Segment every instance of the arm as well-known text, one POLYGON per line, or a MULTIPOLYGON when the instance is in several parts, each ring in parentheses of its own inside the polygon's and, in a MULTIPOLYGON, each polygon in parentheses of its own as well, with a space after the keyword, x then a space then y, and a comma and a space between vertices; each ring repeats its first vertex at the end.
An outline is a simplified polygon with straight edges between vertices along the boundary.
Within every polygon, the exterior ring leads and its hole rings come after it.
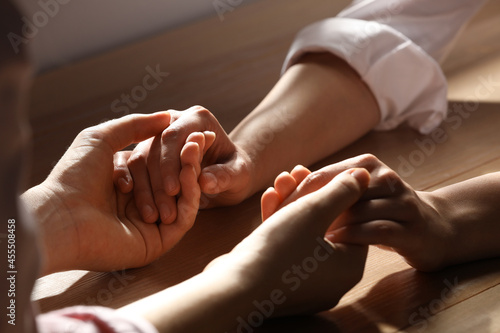
POLYGON ((257 170, 254 183, 258 190, 269 182, 280 170, 287 170, 299 163, 309 165, 344 147, 373 128, 390 130, 406 120, 413 127, 425 133, 433 129, 446 116, 446 81, 436 61, 444 59, 446 52, 461 29, 485 1, 451 0, 436 2, 432 0, 399 2, 375 1, 359 1, 347 8, 336 17, 312 24, 299 33, 287 56, 284 66, 285 73, 275 87, 258 107, 238 125, 229 137, 251 155, 257 170))
MULTIPOLYGON (((404 122, 427 134, 445 118, 447 109, 446 80, 436 60, 441 61, 461 28, 485 1, 434 1, 430 0, 420 1, 409 0, 402 2, 372 1, 358 1, 334 18, 312 24, 299 33, 286 58, 282 77, 265 99, 229 135, 235 144, 228 150, 226 134, 221 132, 212 149, 207 152, 207 158, 200 180, 205 206, 235 204, 267 186, 280 170, 286 170, 297 164, 309 165, 344 147, 374 128, 383 130, 392 129, 404 122)), ((147 149, 143 149, 141 158, 134 160, 133 178, 140 181, 147 170, 165 181, 154 181, 152 185, 161 187, 152 189, 146 201, 159 207, 167 194, 170 198, 177 193, 179 187, 175 180, 178 173, 178 143, 168 143, 169 139, 182 141, 192 130, 201 131, 214 127, 215 120, 203 121, 196 117, 197 125, 185 123, 173 130, 167 129, 160 159, 155 161, 147 158, 147 149)), ((166 220, 170 221, 175 219, 175 212, 166 220)), ((138 187, 151 186, 144 183, 138 187)))
POLYGON ((261 325, 264 319, 279 316, 314 313, 332 308, 344 293, 354 286, 361 278, 367 251, 366 247, 326 243, 323 237, 332 220, 359 198, 368 184, 369 174, 362 169, 359 173, 345 172, 337 176, 327 185, 313 194, 300 199, 270 217, 228 254, 218 258, 207 267, 204 272, 178 285, 127 306, 119 310, 123 315, 139 315, 151 322, 160 332, 223 332, 235 328, 239 325, 255 328, 261 325))
POLYGON ((446 265, 500 256, 500 219, 500 208, 498 204, 498 198, 500 198, 500 172, 495 172, 455 184, 430 192, 418 192, 424 199, 434 205, 444 221, 450 225, 451 233, 448 242, 443 247, 445 254, 444 261, 446 265))
MULTIPOLYGON (((448 186, 431 192, 415 191, 392 170, 372 155, 362 155, 326 167, 306 176, 297 176, 297 168, 292 173, 296 182, 288 180, 290 175, 279 176, 275 188, 282 188, 279 199, 262 208, 266 217, 280 207, 285 206, 300 197, 318 190, 337 174, 349 168, 365 168, 371 173, 371 179, 368 189, 360 200, 334 222, 326 236, 330 241, 366 245, 371 244, 380 245, 398 252, 412 266, 423 271, 433 271, 452 265, 480 259, 500 256, 500 246, 498 242, 500 231, 498 199, 500 195, 500 173, 493 173, 448 186)), ((272 192, 263 195, 273 196, 272 192)))
POLYGON ((378 244, 392 248, 403 256, 409 264, 420 270, 427 271, 437 270, 451 265, 500 256, 500 246, 498 240, 500 233, 498 198, 500 194, 500 173, 493 173, 455 184, 430 192, 414 191, 392 173, 390 182, 400 189, 395 194, 390 194, 384 199, 373 199, 355 206, 348 217, 338 225, 336 230, 331 230, 330 240, 361 244, 378 244))
POLYGON ((377 103, 370 90, 357 73, 344 61, 330 53, 316 53, 303 56, 299 62, 288 69, 277 84, 255 110, 250 113, 229 135, 233 142, 248 154, 251 162, 251 173, 250 190, 248 194, 252 194, 270 184, 276 175, 283 170, 288 170, 298 164, 310 165, 337 151, 358 139, 372 129, 379 121, 379 112, 377 103))

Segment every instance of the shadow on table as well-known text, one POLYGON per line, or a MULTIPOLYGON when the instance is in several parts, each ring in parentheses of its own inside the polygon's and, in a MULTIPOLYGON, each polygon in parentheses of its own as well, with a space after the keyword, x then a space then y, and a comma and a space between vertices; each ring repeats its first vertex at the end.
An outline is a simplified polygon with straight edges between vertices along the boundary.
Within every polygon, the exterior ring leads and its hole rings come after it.
MULTIPOLYGON (((254 332, 355 332, 372 333, 401 331, 422 332, 426 330, 430 324, 436 324, 439 319, 435 315, 487 289, 500 280, 500 259, 490 259, 463 265, 457 265, 435 273, 422 273, 412 269, 407 269, 387 276, 375 283, 365 296, 352 303, 342 305, 331 310, 314 316, 285 318, 270 320, 254 332)), ((489 332, 490 320, 474 320, 470 331, 481 332, 489 332)), ((467 331, 462 325, 460 331, 467 331)))

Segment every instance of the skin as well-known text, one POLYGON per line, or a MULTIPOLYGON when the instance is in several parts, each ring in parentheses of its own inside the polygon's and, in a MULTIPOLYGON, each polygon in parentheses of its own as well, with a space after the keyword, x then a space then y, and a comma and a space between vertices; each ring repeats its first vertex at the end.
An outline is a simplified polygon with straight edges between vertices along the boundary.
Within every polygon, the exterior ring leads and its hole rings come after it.
POLYGON ((325 167, 305 177, 293 177, 294 173, 280 175, 276 181, 281 183, 281 190, 269 190, 262 196, 271 198, 263 208, 264 219, 280 207, 283 207, 304 195, 312 193, 328 183, 330 179, 344 170, 352 168, 364 168, 370 172, 371 180, 367 190, 358 202, 335 220, 325 238, 333 242, 368 245, 379 245, 399 253, 413 267, 422 271, 435 271, 451 265, 500 256, 500 246, 497 241, 500 234, 497 199, 500 194, 500 172, 485 175, 429 192, 414 190, 392 170, 372 155, 363 155, 325 167))
MULTIPOLYGON (((204 272, 178 285, 129 305, 119 310, 126 315, 140 315, 147 319, 161 332, 221 332, 236 328, 239 323, 238 318, 247 319, 250 313, 257 311, 254 302, 267 302, 269 310, 272 290, 281 292, 277 302, 273 302, 272 311, 265 318, 280 316, 313 313, 329 309, 336 305, 342 295, 354 286, 361 278, 368 248, 361 246, 326 243, 323 236, 333 220, 361 196, 369 181, 369 175, 366 170, 360 169, 342 173, 333 179, 330 183, 314 193, 302 197, 270 217, 230 252, 211 263, 204 272), (307 274, 297 288, 284 278, 284 273, 313 255, 318 248, 322 251, 315 270, 307 274), (331 247, 331 254, 323 258, 328 253, 323 249, 331 247)), ((267 198, 263 198, 263 205, 267 204, 267 198)))
MULTIPOLYGON (((366 246, 334 244, 324 241, 324 235, 333 220, 358 200, 368 185, 370 176, 366 170, 350 171, 340 174, 320 190, 300 198, 269 218, 229 253, 216 259, 200 274, 180 284, 120 309, 127 317, 142 316, 162 332, 224 331, 236 327, 239 317, 245 318, 256 310, 254 300, 267 301, 274 290, 281 290, 280 300, 267 317, 313 313, 331 308, 336 305, 341 296, 355 285, 362 277, 367 251, 366 246), (301 279, 298 287, 284 278, 284 274, 299 263, 318 254, 318 248, 321 256, 316 259, 316 268, 301 279)), ((145 264, 171 244, 160 242, 184 233, 184 226, 176 226, 179 220, 171 224, 151 224, 141 221, 131 193, 126 196, 112 189, 113 160, 117 150, 161 131, 161 126, 169 121, 168 114, 161 112, 150 115, 131 115, 86 129, 80 133, 44 183, 27 191, 23 196, 23 202, 30 207, 38 228, 37 237, 40 241, 45 255, 41 270, 46 273, 66 269, 86 269, 93 268, 109 270, 145 264)), ((182 166, 180 177, 182 195, 177 203, 179 215, 185 215, 188 221, 194 221, 201 191, 197 181, 200 172, 205 140, 204 133, 195 132, 188 137, 180 155, 182 166), (183 205, 184 195, 190 200, 183 205)), ((29 235, 19 234, 18 242, 24 243, 29 235)))
MULTIPOLYGON (((199 180, 202 192, 202 208, 236 204, 269 185, 282 170, 287 170, 298 164, 309 165, 328 156, 364 135, 378 123, 380 114, 377 103, 371 92, 358 75, 347 63, 328 53, 318 53, 306 55, 286 72, 262 102, 227 136, 213 115, 207 110, 199 106, 180 112, 171 110, 173 122, 161 135, 161 145, 154 145, 150 142, 140 145, 133 153, 134 158, 128 160, 128 169, 123 159, 118 167, 115 182, 123 191, 129 190, 120 187, 120 179, 133 179, 134 186, 141 189, 149 189, 149 194, 137 195, 139 207, 155 206, 170 205, 168 214, 160 214, 163 222, 167 223, 175 217, 173 198, 179 187, 177 182, 179 166, 178 156, 180 145, 192 131, 215 131, 217 139, 205 155, 199 180), (294 154, 289 153, 289 147, 294 147, 294 154), (315 149, 303 149, 306 147, 315 147, 315 149)), ((154 220, 153 216, 143 213, 143 218, 154 220)), ((141 207, 140 211, 150 210, 141 207)))
POLYGON ((157 225, 144 223, 137 210, 132 193, 124 194, 115 190, 112 180, 113 174, 113 156, 119 150, 131 144, 160 133, 170 120, 168 113, 160 112, 150 115, 131 115, 86 129, 81 132, 44 182, 30 189, 23 194, 22 199, 33 215, 37 217, 43 241, 41 244, 47 264, 44 267, 43 274, 77 268, 89 270, 105 271, 144 266, 157 258, 175 245, 194 223, 200 195, 196 183, 200 169, 193 167, 199 163, 205 143, 204 136, 201 132, 190 135, 180 155, 182 167, 179 179, 182 187, 182 194, 177 202, 179 215, 174 223, 157 225))
MULTIPOLYGON (((17 54, 3 54, 3 47, 0 51, 0 106, 4 115, 0 124, 3 141, 0 167, 2 182, 0 206, 4 222, 14 218, 16 222, 16 241, 19 246, 16 253, 17 284, 23 287, 16 290, 16 313, 24 319, 17 321, 16 329, 23 332, 36 331, 30 298, 30 290, 39 267, 43 274, 69 269, 113 270, 145 265, 173 246, 191 227, 197 212, 201 192, 198 183, 202 167, 202 160, 219 133, 212 131, 192 131, 183 138, 179 148, 178 182, 180 195, 175 202, 175 220, 162 223, 148 223, 142 219, 129 181, 121 182, 123 191, 118 191, 113 184, 116 174, 116 166, 131 153, 118 151, 133 143, 145 141, 162 144, 162 132, 172 125, 174 113, 162 112, 149 115, 131 115, 83 130, 77 137, 43 183, 25 192, 19 201, 18 195, 25 177, 23 165, 29 143, 29 132, 23 111, 30 82, 31 69, 28 63, 17 54)), ((283 287, 283 273, 296 263, 310 256, 319 245, 328 250, 314 273, 294 293, 284 290, 287 301, 279 304, 270 316, 314 312, 332 307, 362 276, 367 250, 365 246, 331 244, 322 239, 331 220, 359 199, 368 184, 369 176, 366 171, 361 177, 354 177, 348 173, 340 175, 321 191, 305 197, 274 215, 228 254, 217 259, 204 272, 181 284, 120 310, 128 316, 142 315, 162 332, 182 332, 207 331, 207 326, 215 332, 235 327, 237 316, 245 316, 255 309, 253 303, 255 295, 264 301, 275 288, 283 287)), ((20 22, 18 12, 6 2, 1 2, 2 22, 20 22)), ((220 140, 213 150, 216 156, 225 155, 220 140)), ((8 330, 6 321, 2 321, 2 331, 8 330)), ((2 279, 2 286, 7 290, 6 279, 2 279)), ((233 151, 232 146, 228 146, 228 157, 233 151)), ((6 25, 8 31, 17 31, 6 25)))

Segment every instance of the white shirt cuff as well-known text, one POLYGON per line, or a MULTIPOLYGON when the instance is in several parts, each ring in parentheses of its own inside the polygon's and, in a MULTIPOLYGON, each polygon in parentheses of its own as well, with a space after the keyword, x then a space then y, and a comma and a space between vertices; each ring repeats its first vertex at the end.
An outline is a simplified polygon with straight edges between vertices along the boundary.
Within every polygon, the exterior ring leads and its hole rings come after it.
POLYGON ((356 70, 371 90, 377 100, 381 114, 381 120, 375 129, 382 130, 389 130, 404 122, 417 129, 422 133, 428 133, 438 126, 446 116, 447 110, 447 85, 446 80, 438 63, 408 38, 389 26, 372 21, 336 17, 317 22, 307 27, 300 32, 291 47, 283 66, 283 72, 299 60, 302 55, 311 52, 329 52, 343 59, 356 70))

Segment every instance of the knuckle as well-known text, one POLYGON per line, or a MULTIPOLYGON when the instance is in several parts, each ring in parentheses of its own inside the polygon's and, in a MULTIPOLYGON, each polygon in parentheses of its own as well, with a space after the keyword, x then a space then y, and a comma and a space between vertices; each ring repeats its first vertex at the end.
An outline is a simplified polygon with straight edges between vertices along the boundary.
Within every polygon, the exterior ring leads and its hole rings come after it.
POLYGON ((384 187, 388 185, 391 191, 397 193, 402 192, 405 188, 405 184, 398 174, 393 170, 389 168, 384 168, 378 172, 378 183, 380 183, 380 186, 384 186, 384 187))
POLYGON ((204 117, 212 115, 211 114, 211 112, 203 106, 197 105, 193 107, 192 110, 196 115, 204 117))
POLYGON ((379 159, 374 155, 369 153, 365 154, 363 154, 357 157, 357 161, 360 166, 372 166, 377 165, 381 163, 379 159))
POLYGON ((169 127, 162 132, 161 136, 161 140, 163 144, 167 144, 169 141, 176 140, 179 138, 182 132, 182 128, 178 126, 175 126, 175 122, 174 125, 169 126, 169 127))
POLYGON ((302 187, 306 189, 313 189, 311 190, 318 189, 326 184, 333 178, 327 174, 328 173, 321 171, 317 171, 319 172, 314 172, 307 176, 302 183, 301 186, 302 187))
POLYGON ((402 181, 398 174, 393 170, 388 168, 385 168, 379 172, 379 178, 383 181, 389 182, 394 184, 399 183, 397 184, 402 184, 402 181))
POLYGON ((127 165, 131 168, 135 169, 139 167, 142 167, 146 165, 147 157, 145 153, 141 152, 134 152, 130 157, 127 162, 127 165))
POLYGON ((100 128, 98 124, 97 126, 93 126, 85 129, 80 132, 77 137, 80 139, 82 139, 90 142, 95 141, 102 141, 104 138, 104 134, 100 128))

